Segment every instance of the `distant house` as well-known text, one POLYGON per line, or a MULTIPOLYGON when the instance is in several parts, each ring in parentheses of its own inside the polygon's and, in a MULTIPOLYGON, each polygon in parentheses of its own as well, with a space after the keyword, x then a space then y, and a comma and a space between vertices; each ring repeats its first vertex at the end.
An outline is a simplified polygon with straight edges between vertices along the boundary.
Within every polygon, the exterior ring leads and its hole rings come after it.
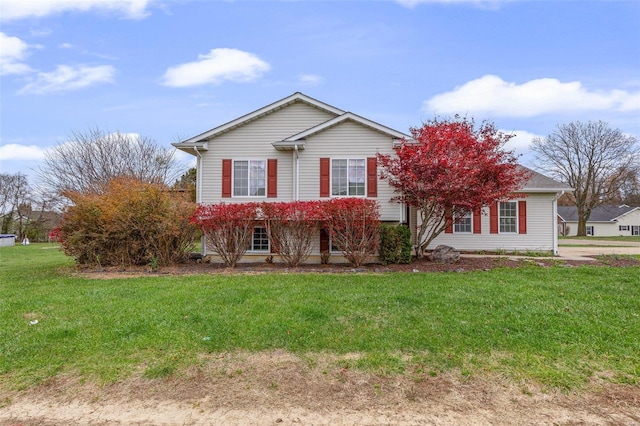
MULTIPOLYGON (((640 207, 634 207, 626 205, 603 205, 592 210, 590 217, 586 224, 586 232, 588 236, 636 236, 640 235, 640 207)), ((577 207, 573 206, 558 206, 558 221, 559 231, 562 235, 573 236, 577 235, 578 222, 577 207)))
MULTIPOLYGON (((379 177, 376 154, 393 154, 398 139, 411 139, 408 135, 353 113, 345 111, 300 93, 294 94, 188 139, 173 144, 176 148, 195 156, 197 160, 196 201, 201 204, 273 201, 320 200, 343 196, 365 197, 379 201, 382 222, 408 225, 414 233, 420 219, 416 211, 393 201, 394 192, 387 182, 379 177)), ((559 194, 571 188, 533 171, 531 178, 510 200, 487 207, 481 212, 472 212, 460 218, 433 242, 431 248, 439 244, 448 244, 462 250, 533 250, 557 252, 556 201, 559 194)), ((247 257, 263 258, 271 250, 264 228, 256 227, 247 257)), ((325 233, 319 232, 312 255, 317 255, 328 246, 325 233)), ((203 244, 203 253, 210 253, 203 244)))
POLYGON ((27 237, 33 242, 44 242, 48 241, 48 237, 50 232, 59 225, 62 215, 58 212, 43 210, 45 211, 30 211, 26 214, 20 215, 15 211, 2 217, 2 224, 4 229, 15 234, 21 239, 27 237))

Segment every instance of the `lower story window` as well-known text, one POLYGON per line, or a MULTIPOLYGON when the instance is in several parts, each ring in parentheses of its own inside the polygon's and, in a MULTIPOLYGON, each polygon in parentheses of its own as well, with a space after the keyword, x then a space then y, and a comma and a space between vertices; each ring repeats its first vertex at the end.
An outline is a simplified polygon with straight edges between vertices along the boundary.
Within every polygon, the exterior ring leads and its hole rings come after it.
POLYGON ((629 225, 619 225, 619 231, 629 231, 629 225))
POLYGON ((459 215, 454 218, 454 233, 472 233, 472 218, 470 212, 463 215, 459 215))
POLYGON ((594 227, 592 226, 586 226, 586 235, 589 236, 593 236, 594 234, 594 227))
POLYGON ((268 252, 270 249, 269 245, 269 241, 266 228, 262 227, 255 227, 252 238, 250 250, 253 251, 264 251, 268 252))
POLYGON ((634 236, 640 236, 640 226, 631 226, 631 234, 634 236))
POLYGON ((499 233, 517 233, 517 201, 510 201, 508 202, 501 202, 499 206, 499 233))

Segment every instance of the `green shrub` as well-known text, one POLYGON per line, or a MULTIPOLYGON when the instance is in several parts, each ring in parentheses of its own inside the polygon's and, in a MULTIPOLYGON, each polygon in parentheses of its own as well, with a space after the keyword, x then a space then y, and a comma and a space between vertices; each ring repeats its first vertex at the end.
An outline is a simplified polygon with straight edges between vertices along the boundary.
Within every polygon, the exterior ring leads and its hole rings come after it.
POLYGON ((409 227, 402 225, 392 226, 394 225, 382 225, 380 229, 380 248, 379 255, 380 261, 384 264, 398 263, 407 264, 411 263, 412 250, 411 241, 411 233, 409 227))

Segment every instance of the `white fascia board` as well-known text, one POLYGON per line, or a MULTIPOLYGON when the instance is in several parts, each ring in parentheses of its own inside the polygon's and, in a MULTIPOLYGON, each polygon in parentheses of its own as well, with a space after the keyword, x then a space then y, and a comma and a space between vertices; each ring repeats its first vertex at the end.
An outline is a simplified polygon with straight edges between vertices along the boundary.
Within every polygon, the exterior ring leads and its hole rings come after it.
POLYGON ((283 107, 289 104, 297 101, 301 101, 311 105, 319 109, 324 110, 337 115, 343 114, 344 111, 305 95, 297 91, 296 93, 259 109, 208 131, 181 142, 179 144, 186 144, 198 142, 207 139, 236 127, 240 126, 283 107))
POLYGON ((556 193, 567 192, 568 188, 528 188, 524 189, 525 188, 518 190, 515 192, 526 193, 556 193))

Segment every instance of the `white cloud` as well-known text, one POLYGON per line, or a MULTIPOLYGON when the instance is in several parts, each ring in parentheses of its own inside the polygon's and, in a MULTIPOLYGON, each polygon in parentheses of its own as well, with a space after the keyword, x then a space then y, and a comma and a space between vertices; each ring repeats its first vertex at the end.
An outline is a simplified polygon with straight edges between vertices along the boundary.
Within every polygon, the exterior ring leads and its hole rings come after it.
POLYGON ((36 80, 23 87, 18 93, 21 94, 45 94, 55 92, 71 91, 85 88, 96 84, 105 83, 112 83, 115 72, 115 68, 109 65, 96 66, 92 67, 83 65, 77 66, 58 65, 56 70, 48 73, 42 72, 38 73, 36 80))
POLYGON ((197 61, 182 64, 169 68, 164 75, 162 84, 173 87, 187 87, 208 84, 218 84, 225 80, 236 82, 249 82, 257 79, 270 69, 270 65, 253 54, 236 49, 224 48, 217 48, 204 55, 199 55, 197 61))
POLYGON ((30 18, 39 18, 47 16, 71 11, 78 12, 86 12, 94 10, 112 12, 123 14, 126 18, 135 19, 141 19, 148 15, 147 7, 150 2, 149 0, 48 0, 44 1, 24 0, 2 0, 2 21, 9 21, 30 18))
POLYGON ((544 137, 524 130, 518 130, 512 131, 500 130, 506 134, 515 135, 505 144, 504 149, 509 151, 510 150, 514 150, 517 154, 521 154, 524 152, 529 150, 531 146, 531 143, 534 138, 544 137))
POLYGON ((0 146, 0 160, 5 161, 11 160, 15 161, 34 160, 40 160, 44 158, 44 149, 35 145, 8 144, 0 146))
POLYGON ((32 71, 30 67, 22 61, 26 56, 29 45, 17 37, 9 36, 2 32, 0 32, 0 75, 19 74, 23 74, 32 71))
POLYGON ((69 43, 63 43, 59 45, 58 48, 65 49, 72 49, 74 47, 73 44, 69 43))
POLYGON ((520 84, 505 81, 494 75, 487 75, 454 88, 453 91, 437 95, 424 102, 423 107, 428 112, 452 114, 459 113, 484 114, 507 117, 530 117, 544 114, 590 110, 602 110, 631 111, 640 109, 640 92, 632 93, 622 90, 600 91, 589 91, 578 81, 565 83, 553 78, 536 79, 520 84))
POLYGON ((318 84, 322 81, 322 77, 314 74, 303 74, 299 76, 299 83, 305 85, 314 85, 318 84))

